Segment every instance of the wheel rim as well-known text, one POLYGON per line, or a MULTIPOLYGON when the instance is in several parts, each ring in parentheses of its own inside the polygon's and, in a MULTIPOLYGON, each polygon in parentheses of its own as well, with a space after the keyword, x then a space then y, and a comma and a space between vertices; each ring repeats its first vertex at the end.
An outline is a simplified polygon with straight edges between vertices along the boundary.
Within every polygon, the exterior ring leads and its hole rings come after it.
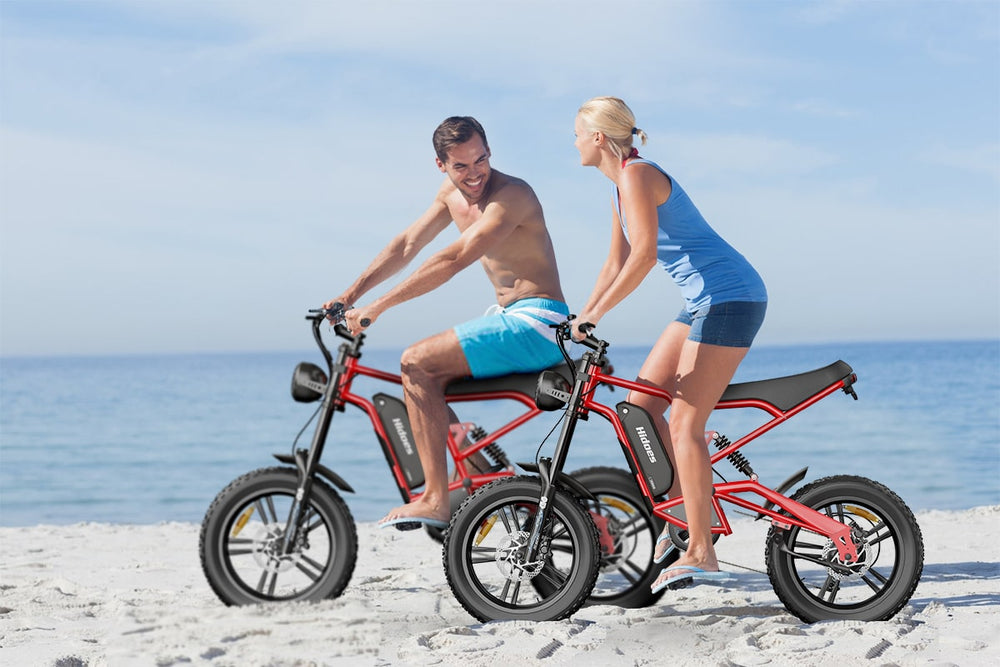
POLYGON ((848 502, 830 502, 816 510, 852 528, 851 537, 857 550, 858 562, 848 565, 841 562, 836 547, 831 540, 811 531, 800 528, 792 528, 786 541, 789 568, 801 590, 817 603, 830 609, 847 611, 869 605, 886 594, 897 577, 901 556, 899 535, 885 513, 872 505, 852 500, 848 502))
POLYGON ((553 509, 541 547, 535 557, 529 561, 525 559, 525 546, 536 515, 537 501, 508 499, 499 502, 480 512, 470 526, 464 539, 468 579, 486 602, 498 608, 509 610, 527 611, 541 609, 558 597, 572 580, 579 567, 579 546, 558 509, 553 509))
POLYGON ((226 518, 223 536, 220 547, 223 562, 232 582, 254 598, 262 600, 288 600, 306 597, 330 573, 334 552, 334 538, 329 517, 312 505, 304 510, 300 529, 289 553, 284 553, 285 526, 294 500, 293 496, 286 492, 272 490, 264 492, 236 506, 226 518))
POLYGON ((640 509, 626 498, 610 494, 601 494, 598 498, 598 504, 590 503, 588 509, 598 531, 600 554, 600 566, 598 578, 590 597, 590 602, 600 604, 602 600, 609 600, 635 587, 648 572, 655 548, 655 533, 648 519, 640 509))

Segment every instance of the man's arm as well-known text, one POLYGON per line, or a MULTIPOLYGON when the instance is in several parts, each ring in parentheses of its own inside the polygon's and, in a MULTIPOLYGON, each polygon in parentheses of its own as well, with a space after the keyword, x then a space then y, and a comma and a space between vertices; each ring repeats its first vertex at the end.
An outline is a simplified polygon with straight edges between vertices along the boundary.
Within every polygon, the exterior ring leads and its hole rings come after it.
POLYGON ((352 331, 357 331, 364 327, 354 327, 364 319, 372 323, 386 310, 394 306, 434 290, 447 282, 455 275, 482 257, 494 245, 505 238, 518 226, 520 218, 517 214, 511 215, 508 204, 493 202, 486 207, 481 218, 463 232, 459 239, 431 256, 413 273, 384 295, 365 307, 349 313, 348 323, 352 331))
POLYGON ((326 308, 335 301, 340 301, 349 306, 355 304, 365 294, 376 286, 400 271, 451 222, 451 216, 442 197, 438 196, 425 213, 407 228, 390 241, 356 280, 341 296, 325 304, 326 308))

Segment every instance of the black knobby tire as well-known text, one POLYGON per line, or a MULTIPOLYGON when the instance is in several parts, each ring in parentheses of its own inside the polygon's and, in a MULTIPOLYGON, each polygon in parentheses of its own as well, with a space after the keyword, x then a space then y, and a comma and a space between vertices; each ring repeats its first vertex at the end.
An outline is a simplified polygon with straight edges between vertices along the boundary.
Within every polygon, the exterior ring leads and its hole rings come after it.
POLYGON ((573 494, 558 489, 553 498, 550 517, 545 528, 544 553, 531 563, 525 563, 518 545, 523 544, 537 514, 540 491, 540 479, 532 476, 520 476, 500 479, 481 488, 466 500, 453 518, 444 542, 443 561, 449 585, 458 600, 471 615, 480 620, 521 620, 544 621, 568 618, 583 605, 594 586, 600 564, 596 529, 589 515, 573 494), (546 586, 535 586, 534 579, 545 579, 546 586), (524 574, 520 566, 525 566, 529 573, 524 574))
POLYGON ((273 467, 252 471, 236 479, 218 494, 208 510, 202 524, 200 546, 202 569, 213 590, 227 606, 279 601, 317 601, 340 596, 349 581, 357 561, 357 540, 356 525, 347 506, 337 492, 319 478, 314 481, 299 536, 289 554, 284 554, 282 544, 291 507, 298 487, 297 472, 291 468, 273 467))
POLYGON ((923 545, 921 531, 911 511, 895 493, 879 483, 858 476, 836 476, 821 479, 802 488, 793 496, 793 500, 853 527, 852 536, 858 549, 859 560, 849 574, 805 560, 806 556, 833 563, 839 561, 832 541, 808 530, 795 527, 785 531, 773 525, 768 534, 765 556, 768 574, 776 594, 789 611, 804 621, 837 620, 881 621, 891 618, 903 608, 911 597, 920 579, 923 563, 923 545))
POLYGON ((656 542, 666 522, 652 513, 642 495, 632 474, 622 469, 607 467, 591 467, 572 472, 571 476, 589 490, 598 502, 584 498, 580 500, 590 513, 598 527, 600 561, 599 574, 593 590, 587 600, 588 605, 613 605, 629 608, 648 607, 664 595, 665 589, 652 594, 650 588, 662 569, 680 555, 676 549, 667 563, 653 564, 653 558, 656 542))

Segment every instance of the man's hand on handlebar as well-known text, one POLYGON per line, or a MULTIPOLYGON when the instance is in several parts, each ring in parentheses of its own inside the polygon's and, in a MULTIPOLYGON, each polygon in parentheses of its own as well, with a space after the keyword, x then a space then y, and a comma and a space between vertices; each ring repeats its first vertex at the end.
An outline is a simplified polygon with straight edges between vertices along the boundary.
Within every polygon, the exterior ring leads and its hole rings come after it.
POLYGON ((357 335, 374 323, 378 316, 377 312, 370 308, 352 308, 344 311, 344 323, 353 335, 357 335))
POLYGON ((333 324, 338 324, 343 322, 345 311, 353 307, 345 305, 350 302, 342 297, 329 300, 323 303, 322 307, 326 313, 326 317, 333 324))
POLYGON ((341 297, 327 301, 323 305, 327 318, 333 325, 343 324, 352 335, 357 335, 372 324, 377 318, 379 313, 371 308, 358 309, 352 306, 345 306, 346 301, 341 297))

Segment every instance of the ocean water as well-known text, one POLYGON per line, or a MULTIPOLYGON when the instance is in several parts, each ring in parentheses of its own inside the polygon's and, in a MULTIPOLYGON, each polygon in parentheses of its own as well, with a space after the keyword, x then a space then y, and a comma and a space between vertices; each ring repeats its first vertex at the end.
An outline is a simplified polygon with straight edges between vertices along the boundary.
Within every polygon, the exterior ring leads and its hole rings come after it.
MULTIPOLYGON (((288 453, 318 404, 295 404, 288 393, 292 369, 299 360, 322 363, 317 352, 98 357, 0 358, 0 526, 85 522, 153 523, 163 521, 200 521, 215 495, 232 479, 253 469, 276 465, 273 453, 288 453)), ((753 348, 735 378, 737 382, 803 372, 843 358, 859 375, 857 403, 839 391, 742 449, 765 484, 775 486, 801 467, 809 466, 806 482, 831 474, 854 474, 876 479, 896 491, 913 509, 960 509, 1000 503, 1000 341, 875 343, 753 348)), ((336 413, 323 461, 357 490, 344 497, 358 521, 374 521, 401 501, 366 415, 350 406, 345 413, 336 413)), ((570 469, 601 465, 627 467, 609 424, 597 416, 580 425, 568 463, 570 469)), ((512 461, 533 461, 538 450, 551 453, 555 437, 545 440, 560 414, 548 412, 500 441, 512 461)), ((460 417, 492 430, 521 411, 519 403, 497 401, 456 405, 460 417)), ((718 411, 708 426, 735 439, 765 420, 760 410, 718 411)), ((622 376, 633 377, 647 350, 611 347, 609 356, 622 376)), ((398 349, 366 351, 363 363, 388 371, 398 369, 398 349)), ((398 386, 359 379, 355 392, 369 396, 379 391, 402 396, 398 386)), ((611 404, 624 399, 624 391, 599 394, 611 404)), ((718 470, 731 480, 739 476, 725 463, 718 470)), ((300 446, 309 444, 311 427, 303 433, 300 446)))

